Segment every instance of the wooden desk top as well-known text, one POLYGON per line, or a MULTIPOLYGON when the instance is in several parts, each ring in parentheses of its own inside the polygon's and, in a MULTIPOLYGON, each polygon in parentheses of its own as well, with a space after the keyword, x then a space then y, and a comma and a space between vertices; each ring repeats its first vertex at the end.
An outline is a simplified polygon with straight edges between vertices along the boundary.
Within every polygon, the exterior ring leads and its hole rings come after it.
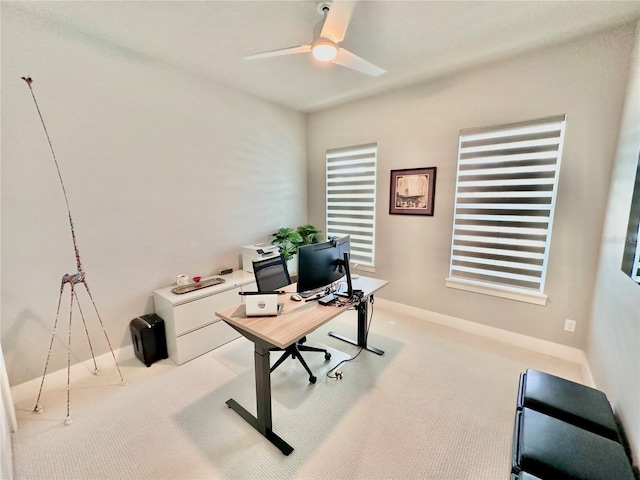
MULTIPOLYGON (((290 299, 296 288, 296 283, 283 288, 287 293, 278 296, 278 302, 283 304, 282 312, 279 316, 257 317, 246 317, 244 304, 236 305, 214 313, 229 324, 270 344, 280 348, 285 348, 315 330, 320 326, 347 310, 350 307, 325 306, 319 305, 316 301, 304 302, 297 302, 290 299)), ((361 276, 353 281, 353 288, 362 290, 366 298, 385 286, 389 282, 382 280, 361 276)))

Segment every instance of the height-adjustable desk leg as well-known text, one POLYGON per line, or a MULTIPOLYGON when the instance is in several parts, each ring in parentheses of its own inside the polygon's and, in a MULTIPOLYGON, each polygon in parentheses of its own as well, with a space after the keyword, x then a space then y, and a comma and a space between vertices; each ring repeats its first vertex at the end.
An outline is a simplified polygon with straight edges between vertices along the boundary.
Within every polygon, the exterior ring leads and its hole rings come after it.
POLYGON ((358 326, 357 341, 356 341, 333 331, 328 332, 330 336, 334 337, 346 342, 363 348, 379 355, 383 355, 384 351, 372 346, 367 345, 367 339, 368 333, 367 329, 368 311, 369 298, 373 298, 373 294, 371 296, 364 299, 358 304, 356 308, 357 312, 358 320, 357 319, 358 326))
POLYGON ((272 419, 271 396, 269 348, 254 342, 255 348, 254 356, 255 364, 256 404, 257 417, 255 417, 233 399, 229 399, 226 404, 237 413, 254 428, 274 445, 281 450, 284 455, 289 455, 294 449, 280 437, 273 432, 272 427, 272 419))

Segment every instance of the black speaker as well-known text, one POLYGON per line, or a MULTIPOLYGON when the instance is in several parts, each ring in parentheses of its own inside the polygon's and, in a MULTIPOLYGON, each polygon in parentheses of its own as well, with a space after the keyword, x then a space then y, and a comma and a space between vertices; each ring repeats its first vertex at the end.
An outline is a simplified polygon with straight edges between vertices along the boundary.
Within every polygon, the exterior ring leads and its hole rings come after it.
POLYGON ((164 320, 155 314, 148 314, 133 319, 130 323, 133 347, 136 355, 148 368, 153 363, 159 360, 168 358, 164 320))

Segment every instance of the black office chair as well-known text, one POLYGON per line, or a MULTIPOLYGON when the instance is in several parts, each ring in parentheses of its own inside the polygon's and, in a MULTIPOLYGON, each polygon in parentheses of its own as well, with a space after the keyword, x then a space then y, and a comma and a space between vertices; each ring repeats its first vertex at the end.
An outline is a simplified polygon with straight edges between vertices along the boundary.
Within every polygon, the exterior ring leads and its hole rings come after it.
MULTIPOLYGON (((252 262, 257 285, 258 291, 274 291, 291 284, 290 277, 284 256, 280 256, 252 262)), ((317 352, 324 352, 326 361, 331 358, 331 354, 325 349, 307 346, 302 344, 306 341, 306 337, 302 337, 301 339, 284 349, 280 348, 272 348, 271 351, 283 351, 285 352, 275 363, 270 370, 271 373, 290 356, 295 359, 297 358, 308 373, 310 383, 315 383, 316 379, 301 354, 300 351, 317 352)))

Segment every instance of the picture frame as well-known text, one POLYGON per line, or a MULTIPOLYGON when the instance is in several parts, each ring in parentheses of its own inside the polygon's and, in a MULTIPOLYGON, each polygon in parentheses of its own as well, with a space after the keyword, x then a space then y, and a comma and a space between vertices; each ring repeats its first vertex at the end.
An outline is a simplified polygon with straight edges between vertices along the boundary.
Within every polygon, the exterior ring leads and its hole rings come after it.
POLYGON ((390 197, 389 214, 434 216, 434 208, 436 177, 437 166, 420 168, 403 169, 391 170, 390 181, 390 197))

